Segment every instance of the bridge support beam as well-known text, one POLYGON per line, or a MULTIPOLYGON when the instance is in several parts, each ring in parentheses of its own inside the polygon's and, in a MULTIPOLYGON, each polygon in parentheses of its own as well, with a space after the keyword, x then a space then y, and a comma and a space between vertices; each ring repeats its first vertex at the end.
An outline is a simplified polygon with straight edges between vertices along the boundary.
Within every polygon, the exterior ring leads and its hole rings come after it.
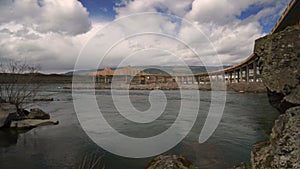
POLYGON ((247 63, 246 68, 246 78, 245 76, 246 80, 247 84, 249 81, 249 65, 247 63))
POLYGON ((256 82, 257 80, 257 68, 256 61, 254 61, 253 64, 253 82, 256 82))

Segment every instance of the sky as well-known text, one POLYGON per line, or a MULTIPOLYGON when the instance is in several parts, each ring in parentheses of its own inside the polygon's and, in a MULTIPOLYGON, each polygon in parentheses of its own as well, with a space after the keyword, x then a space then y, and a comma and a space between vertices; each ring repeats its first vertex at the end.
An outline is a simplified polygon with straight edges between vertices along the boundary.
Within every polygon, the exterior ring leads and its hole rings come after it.
POLYGON ((76 69, 92 69, 96 66, 101 67, 111 66, 112 67, 130 65, 136 66, 141 65, 165 65, 176 66, 184 64, 189 65, 235 65, 247 57, 252 53, 255 39, 268 34, 289 2, 289 0, 0 0, 0 61, 4 62, 8 60, 24 61, 41 66, 43 72, 50 73, 58 73, 73 70, 76 64, 76 69))

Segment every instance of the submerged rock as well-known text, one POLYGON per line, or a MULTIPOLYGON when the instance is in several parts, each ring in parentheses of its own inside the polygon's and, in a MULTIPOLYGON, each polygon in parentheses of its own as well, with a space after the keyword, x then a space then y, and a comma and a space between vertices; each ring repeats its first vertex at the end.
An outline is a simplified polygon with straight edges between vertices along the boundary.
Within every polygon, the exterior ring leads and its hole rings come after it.
POLYGON ((149 163, 149 165, 145 168, 148 169, 198 169, 192 163, 182 156, 172 155, 161 155, 156 157, 149 163))

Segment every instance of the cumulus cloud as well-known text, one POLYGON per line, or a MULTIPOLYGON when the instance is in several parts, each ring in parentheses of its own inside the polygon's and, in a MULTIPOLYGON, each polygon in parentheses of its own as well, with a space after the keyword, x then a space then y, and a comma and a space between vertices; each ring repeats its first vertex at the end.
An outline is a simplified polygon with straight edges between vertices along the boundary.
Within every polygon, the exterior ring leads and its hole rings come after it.
POLYGON ((203 60, 210 65, 218 64, 217 52, 223 64, 236 64, 251 54, 255 39, 264 35, 264 26, 269 25, 278 17, 287 4, 288 0, 210 0, 137 0, 133 1, 123 0, 114 7, 117 21, 105 26, 107 22, 92 23, 89 18, 89 13, 78 0, 2 0, 0 4, 0 58, 25 59, 41 65, 46 72, 61 72, 73 69, 75 63, 80 50, 92 36, 99 42, 87 47, 89 52, 86 52, 81 64, 81 69, 90 69, 106 51, 104 49, 111 47, 116 41, 121 40, 119 44, 111 50, 109 54, 102 63, 101 67, 118 65, 124 59, 126 64, 139 65, 151 65, 155 64, 168 65, 177 65, 182 60, 191 65, 201 65, 203 60), (253 6, 264 6, 259 11, 240 17, 243 13, 253 6), (141 12, 161 12, 151 16, 135 15, 141 12), (147 33, 132 37, 126 37, 137 32, 147 33), (167 14, 177 15, 183 19, 168 16, 167 14), (105 31, 97 33, 103 26, 105 31), (197 57, 193 51, 197 52, 201 58, 197 57), (124 17, 133 14, 134 17, 124 17), (153 32, 157 34, 146 34, 153 32))
MULTIPOLYGON (((211 65, 217 63, 216 52, 217 52, 223 64, 236 64, 251 54, 254 46, 254 40, 264 35, 263 26, 265 26, 270 22, 274 22, 274 18, 278 17, 286 5, 288 0, 277 1, 273 0, 245 0, 241 1, 233 0, 204 0, 184 1, 184 3, 181 1, 153 1, 141 0, 129 1, 123 0, 121 6, 115 9, 118 18, 138 12, 160 12, 177 15, 192 22, 195 26, 201 30, 206 37, 204 38, 200 35, 196 35, 195 30, 193 27, 185 25, 180 25, 180 27, 176 27, 177 38, 184 40, 190 45, 195 46, 201 57, 205 57, 206 60, 210 60, 211 65), (251 7, 263 7, 256 12, 250 13, 247 16, 239 17, 251 7), (179 11, 176 7, 180 7, 179 11)), ((193 60, 194 56, 190 54, 190 58, 186 57, 185 59, 189 62, 197 65, 197 61, 193 60)), ((171 20, 157 23, 162 28, 167 22, 172 23, 176 22, 176 20, 171 20)), ((137 27, 147 27, 142 20, 137 27)), ((172 46, 169 50, 174 50, 172 46)), ((181 53, 180 49, 177 53, 181 53)))
POLYGON ((86 32, 90 29, 91 25, 86 8, 83 7, 81 3, 75 0, 63 0, 65 1, 57 0, 19 0, 15 1, 9 0, 0 1, 0 24, 12 22, 15 23, 30 27, 39 32, 44 33, 52 32, 73 35, 81 34, 86 32))
POLYGON ((0 1, 0 58, 19 60, 26 60, 26 61, 41 65, 44 71, 56 71, 72 69, 77 56, 84 40, 93 32, 91 29, 92 25, 89 19, 87 10, 77 0, 66 0, 62 1, 58 0, 20 0, 16 1, 8 0, 0 1))
POLYGON ((152 1, 146 0, 138 0, 134 1, 128 0, 122 0, 119 4, 115 9, 118 15, 117 17, 124 16, 131 14, 145 12, 165 12, 176 15, 182 17, 190 10, 191 6, 191 4, 193 0, 183 0, 185 1, 179 0, 150 0, 152 1))

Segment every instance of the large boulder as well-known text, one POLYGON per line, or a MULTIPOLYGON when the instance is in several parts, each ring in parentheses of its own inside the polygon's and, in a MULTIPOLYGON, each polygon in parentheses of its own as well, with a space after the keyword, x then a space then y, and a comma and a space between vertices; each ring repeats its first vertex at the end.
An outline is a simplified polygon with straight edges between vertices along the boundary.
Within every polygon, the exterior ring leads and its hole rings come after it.
POLYGON ((28 119, 41 119, 45 120, 46 119, 50 119, 50 115, 42 110, 37 108, 33 108, 35 109, 30 109, 30 111, 28 115, 27 116, 28 119))
POLYGON ((252 165, 254 169, 262 169, 285 168, 296 169, 300 168, 300 26, 294 26, 293 27, 289 27, 282 31, 259 39, 255 43, 255 53, 259 58, 259 64, 262 75, 262 79, 268 90, 268 95, 271 105, 276 108, 282 113, 276 121, 271 133, 269 141, 257 143, 258 144, 253 145, 251 156, 252 165))
POLYGON ((14 105, 7 103, 0 103, 0 128, 3 127, 7 126, 9 122, 7 119, 9 119, 9 116, 11 116, 11 114, 16 112, 16 107, 14 105))
POLYGON ((292 26, 294 27, 289 27, 282 31, 274 34, 268 35, 259 39, 255 41, 255 45, 254 52, 259 58, 259 63, 260 69, 262 73, 262 79, 264 83, 268 90, 268 94, 270 101, 270 103, 282 113, 284 113, 288 108, 300 105, 300 26, 292 26))
POLYGON ((300 168, 300 111, 300 107, 294 107, 287 110, 285 114, 280 115, 273 128, 270 136, 270 140, 265 142, 261 142, 254 145, 252 149, 251 157, 252 165, 254 169, 264 169, 283 168, 288 169, 286 168, 296 169, 300 168))

